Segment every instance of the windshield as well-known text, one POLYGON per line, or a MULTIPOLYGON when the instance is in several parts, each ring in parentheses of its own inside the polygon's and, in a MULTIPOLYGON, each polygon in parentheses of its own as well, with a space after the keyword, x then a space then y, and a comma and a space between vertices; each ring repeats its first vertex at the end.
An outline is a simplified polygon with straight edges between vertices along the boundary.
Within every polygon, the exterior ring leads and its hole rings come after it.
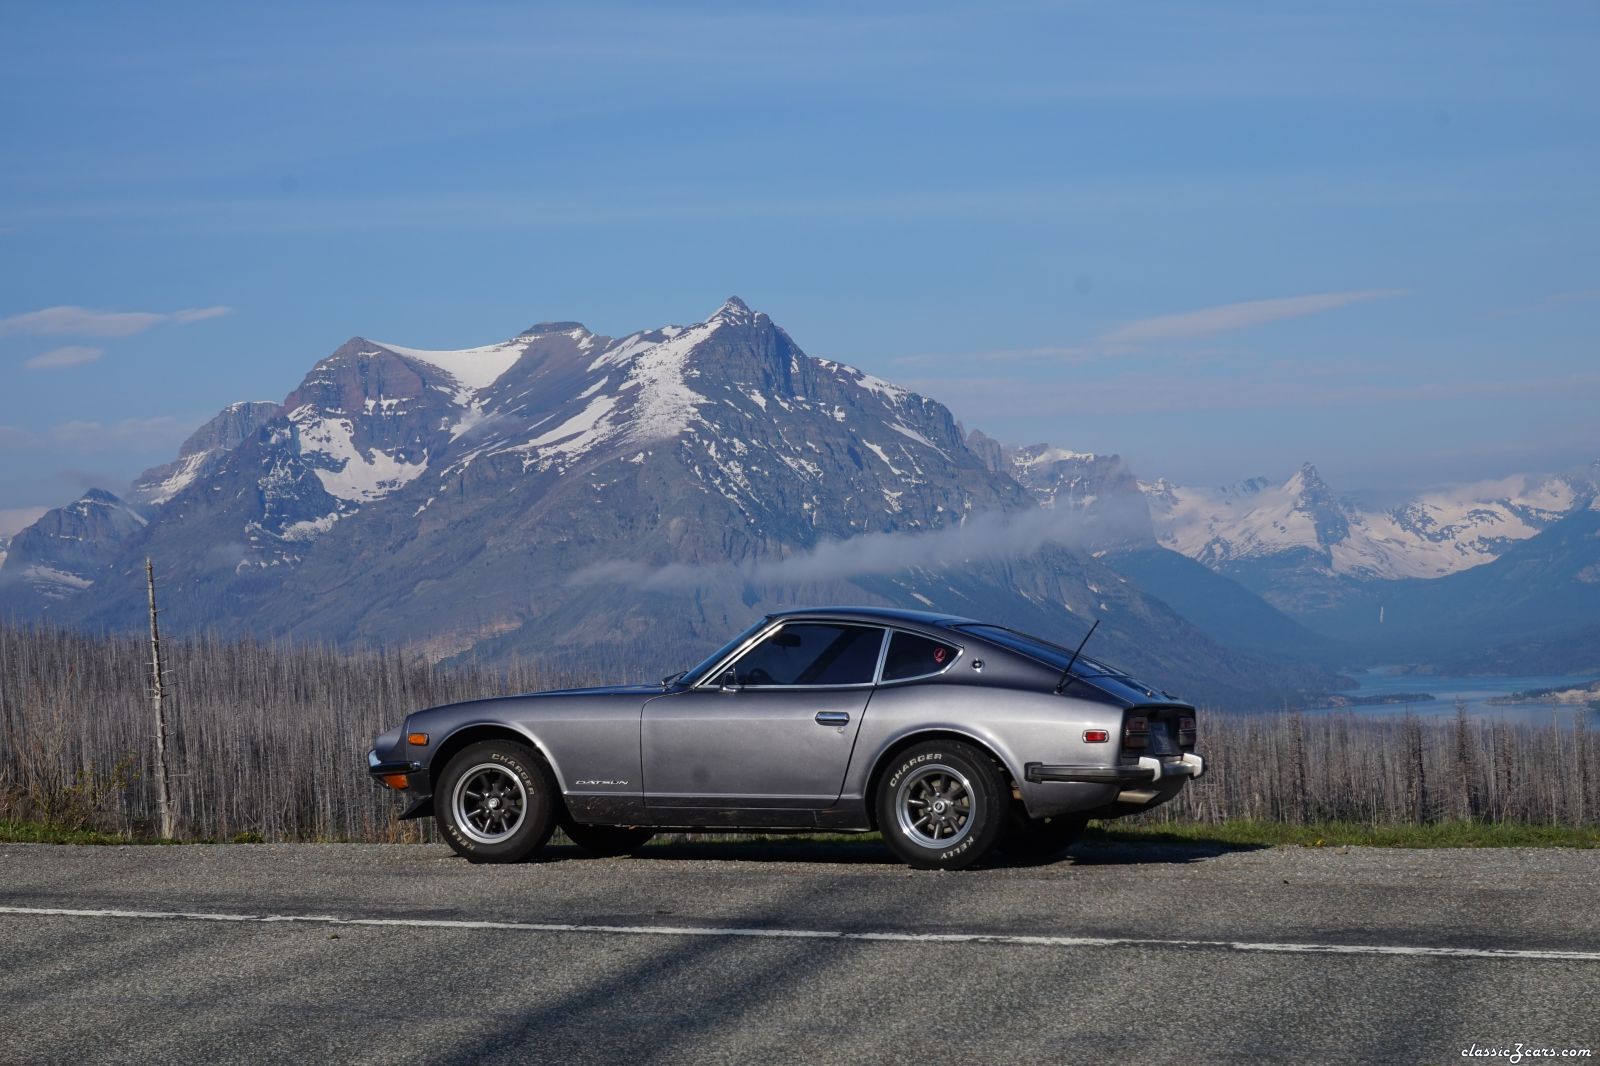
POLYGON ((692 685, 702 680, 703 676, 740 645, 752 637, 769 623, 770 619, 763 616, 745 630, 687 671, 681 676, 680 683, 686 685, 692 685))

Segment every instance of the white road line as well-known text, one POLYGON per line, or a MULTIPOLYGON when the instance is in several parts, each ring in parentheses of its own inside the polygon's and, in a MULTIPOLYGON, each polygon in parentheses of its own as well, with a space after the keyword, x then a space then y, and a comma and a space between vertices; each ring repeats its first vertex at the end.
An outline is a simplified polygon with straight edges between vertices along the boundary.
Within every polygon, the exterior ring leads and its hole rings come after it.
POLYGON ((927 933, 755 928, 729 928, 643 925, 639 926, 428 919, 343 917, 334 915, 274 915, 0 906, 0 915, 51 917, 128 919, 259 924, 301 924, 556 933, 575 933, 641 936, 720 937, 946 944, 977 944, 1045 948, 1122 947, 1211 949, 1272 953, 1600 962, 1600 951, 1466 948, 1439 946, 1361 945, 1122 937, 1091 937, 986 933, 927 933))

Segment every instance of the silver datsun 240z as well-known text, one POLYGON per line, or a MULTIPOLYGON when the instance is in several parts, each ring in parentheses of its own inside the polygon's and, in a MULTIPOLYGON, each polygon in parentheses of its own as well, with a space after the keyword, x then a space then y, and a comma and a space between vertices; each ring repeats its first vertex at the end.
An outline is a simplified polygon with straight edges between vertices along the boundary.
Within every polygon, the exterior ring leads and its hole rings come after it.
POLYGON ((940 614, 871 608, 793 610, 765 617, 701 663, 656 685, 556 691, 455 704, 411 714, 401 727, 378 738, 368 757, 369 773, 412 800, 401 818, 434 816, 450 846, 471 862, 515 862, 537 853, 558 824, 582 850, 611 855, 634 851, 659 830, 879 831, 894 853, 914 867, 960 869, 998 849, 1023 861, 1054 858, 1073 842, 1089 818, 1112 818, 1152 809, 1203 772, 1192 706, 1072 650, 1004 627, 940 614))

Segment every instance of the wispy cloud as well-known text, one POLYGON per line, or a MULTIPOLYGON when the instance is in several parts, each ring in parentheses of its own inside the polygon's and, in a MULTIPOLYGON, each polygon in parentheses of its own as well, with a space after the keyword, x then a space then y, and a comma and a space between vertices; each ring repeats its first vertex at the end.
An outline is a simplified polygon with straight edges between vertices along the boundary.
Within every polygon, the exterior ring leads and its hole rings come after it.
POLYGON ((97 361, 105 354, 104 349, 84 346, 63 346, 26 360, 22 365, 28 369, 38 370, 59 369, 83 365, 97 361))
MULTIPOLYGON (((1352 304, 1402 295, 1401 289, 1347 291, 1235 303, 1127 322, 1084 343, 1039 345, 950 354, 916 354, 894 357, 888 362, 903 367, 926 367, 950 363, 1035 362, 1067 365, 1084 364, 1141 354, 1144 346, 1161 342, 1187 341, 1241 330, 1271 322, 1329 312, 1352 304)), ((1169 349, 1152 353, 1156 357, 1189 363, 1222 360, 1234 354, 1225 349, 1210 348, 1205 350, 1169 349)))
POLYGON ((193 430, 194 421, 173 416, 156 416, 149 418, 129 418, 107 423, 93 420, 69 421, 52 426, 47 432, 47 439, 52 445, 77 451, 90 452, 124 448, 156 450, 176 445, 193 430))
POLYGON ((1127 323, 1102 335, 1099 339, 1108 344, 1134 344, 1186 340, 1232 332, 1277 321, 1323 313, 1358 303, 1401 295, 1404 290, 1386 289, 1327 293, 1234 303, 1175 314, 1154 317, 1127 323))
POLYGON ((0 425, 0 446, 17 451, 45 451, 61 454, 96 454, 112 452, 135 452, 160 451, 176 448, 200 422, 200 418, 164 415, 147 418, 133 418, 107 422, 92 420, 76 420, 59 423, 39 432, 8 425, 0 425))
POLYGON ((1030 347, 986 350, 956 354, 926 354, 899 356, 887 360, 891 364, 910 367, 937 365, 952 362, 959 362, 970 365, 976 362, 998 362, 1047 361, 1054 363, 1074 363, 1091 361, 1104 356, 1107 351, 1100 345, 1044 345, 1030 347))
POLYGON ((164 324, 190 324, 231 314, 232 309, 224 306, 183 309, 173 312, 125 312, 96 310, 77 306, 61 305, 0 318, 0 336, 67 336, 115 338, 131 336, 164 324))

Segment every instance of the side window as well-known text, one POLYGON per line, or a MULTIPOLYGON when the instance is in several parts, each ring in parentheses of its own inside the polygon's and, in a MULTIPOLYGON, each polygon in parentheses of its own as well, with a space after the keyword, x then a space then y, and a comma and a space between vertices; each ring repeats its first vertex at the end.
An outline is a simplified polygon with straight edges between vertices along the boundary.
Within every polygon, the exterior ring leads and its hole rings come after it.
POLYGON ((895 630, 892 634, 882 676, 885 682, 925 676, 940 672, 953 661, 957 654, 957 648, 923 636, 895 630))
POLYGON ((737 683, 745 687, 865 684, 872 682, 882 644, 884 630, 873 627, 818 623, 796 623, 784 626, 746 653, 733 667, 737 683))

